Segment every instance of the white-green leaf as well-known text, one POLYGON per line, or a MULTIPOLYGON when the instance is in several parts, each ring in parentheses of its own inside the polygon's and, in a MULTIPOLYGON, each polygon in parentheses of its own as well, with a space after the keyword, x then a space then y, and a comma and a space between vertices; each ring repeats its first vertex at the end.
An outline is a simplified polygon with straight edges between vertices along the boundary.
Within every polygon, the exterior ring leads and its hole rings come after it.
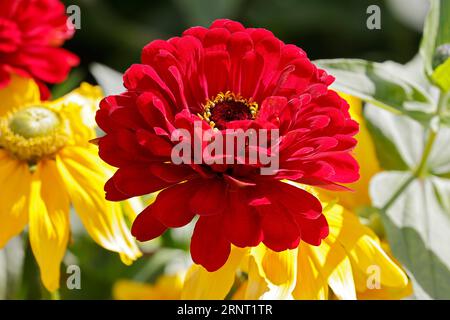
MULTIPOLYGON (((393 114, 369 104, 365 106, 364 114, 375 144, 378 158, 383 168, 387 170, 406 170, 413 172, 419 164, 425 143, 427 130, 417 122, 409 118, 393 114)), ((446 126, 442 126, 439 130, 428 160, 427 166, 429 173, 442 177, 450 178, 450 128, 446 126)))
POLYGON ((90 71, 104 92, 105 97, 106 96, 119 94, 125 91, 123 84, 123 75, 119 72, 109 67, 99 63, 94 63, 90 65, 90 71))
MULTIPOLYGON (((402 263, 412 275, 414 283, 414 290, 416 298, 450 299, 450 180, 431 176, 423 180, 413 179, 396 200, 386 210, 381 212, 390 245, 394 254, 402 263)), ((391 198, 394 191, 399 189, 406 181, 412 179, 412 174, 405 172, 383 172, 374 177, 371 183, 370 192, 374 205, 382 209, 391 198)))
POLYGON ((419 123, 407 117, 401 116, 376 107, 373 105, 369 104, 365 106, 364 114, 374 139, 378 157, 383 168, 391 170, 408 170, 413 171, 419 164, 422 153, 425 143, 425 131, 419 123))
POLYGON ((450 1, 446 0, 430 0, 430 9, 425 24, 421 43, 420 52, 424 60, 425 66, 425 70, 428 76, 431 76, 433 72, 433 59, 436 48, 443 44, 450 43, 450 1))
POLYGON ((432 98, 418 85, 412 82, 410 79, 402 77, 397 68, 392 67, 392 63, 378 63, 356 59, 332 59, 330 60, 321 60, 315 61, 318 65, 328 71, 331 75, 335 76, 336 80, 332 86, 335 90, 344 92, 360 98, 365 101, 388 110, 397 114, 405 114, 417 120, 425 123, 430 120, 432 114, 436 108, 432 98))
POLYGON ((432 150, 430 156, 428 163, 429 170, 432 174, 443 177, 450 178, 450 127, 441 127, 439 131, 435 142, 432 150))

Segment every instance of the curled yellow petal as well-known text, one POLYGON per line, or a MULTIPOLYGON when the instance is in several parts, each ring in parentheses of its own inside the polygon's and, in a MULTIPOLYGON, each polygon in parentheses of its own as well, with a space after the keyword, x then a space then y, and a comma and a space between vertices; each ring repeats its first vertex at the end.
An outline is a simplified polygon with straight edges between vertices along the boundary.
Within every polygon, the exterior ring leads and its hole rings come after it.
POLYGON ((248 267, 247 265, 248 271, 248 279, 245 285, 245 289, 244 298, 246 300, 256 300, 261 298, 265 293, 269 291, 269 285, 260 269, 256 261, 254 256, 250 255, 247 261, 248 267))
MULTIPOLYGON (((369 237, 363 236, 358 241, 351 251, 351 258, 354 265, 357 266, 359 272, 363 275, 362 280, 366 283, 368 278, 375 272, 379 272, 379 280, 381 285, 394 288, 406 288, 409 280, 405 273, 388 255, 381 247, 380 244, 369 237)), ((368 287, 365 285, 364 289, 368 287)))
POLYGON ((96 128, 95 118, 95 114, 98 108, 99 103, 103 96, 102 89, 98 86, 94 86, 87 83, 83 82, 79 87, 62 97, 52 102, 53 105, 57 106, 62 107, 69 104, 73 104, 81 107, 82 124, 90 128, 96 128))
POLYGON ((141 255, 141 254, 130 232, 125 220, 120 204, 107 201, 104 196, 103 186, 110 174, 108 169, 97 156, 94 150, 78 147, 66 147, 57 155, 57 165, 67 187, 70 198, 76 211, 90 236, 100 245, 109 250, 119 253, 121 258, 124 263, 129 264, 141 255))
POLYGON ((28 205, 29 189, 31 181, 31 175, 27 164, 14 159, 5 151, 0 148, 0 188, 1 192, 0 209, 0 248, 4 247, 9 240, 21 232, 25 227, 28 221, 28 205))
MULTIPOLYGON (((335 205, 325 212, 330 228, 330 236, 324 241, 331 245, 330 253, 337 252, 339 247, 343 249, 346 257, 350 259, 354 285, 358 293, 374 289, 379 290, 380 286, 384 288, 394 291, 408 293, 406 289, 409 284, 409 280, 406 274, 397 264, 383 249, 378 238, 372 230, 360 223, 359 218, 339 205, 335 205), (380 285, 373 288, 369 283, 373 277, 378 277, 378 272, 380 285)), ((382 294, 378 291, 377 296, 382 294)))
POLYGON ((259 275, 266 280, 269 290, 260 298, 267 299, 292 299, 292 292, 295 286, 297 274, 297 257, 298 249, 288 250, 277 252, 273 251, 261 244, 257 247, 251 248, 251 254, 254 258, 258 269, 259 275))
POLYGON ((42 161, 38 166, 33 176, 31 185, 29 207, 29 231, 31 247, 40 269, 42 281, 45 287, 51 292, 59 289, 60 265, 65 253, 69 236, 69 209, 70 205, 69 198, 64 185, 53 160, 42 161))
POLYGON ((356 292, 350 260, 348 257, 345 257, 335 268, 329 277, 328 282, 330 287, 338 298, 344 300, 356 300, 356 292))
POLYGON ((54 101, 48 102, 46 104, 51 105, 52 108, 58 110, 67 119, 71 134, 70 139, 70 144, 87 147, 87 148, 91 147, 89 141, 95 138, 95 130, 96 126, 95 119, 95 112, 97 111, 100 100, 102 97, 102 92, 100 88, 83 82, 80 87, 76 89, 64 96, 54 101))
MULTIPOLYGON (((312 251, 313 247, 303 242, 302 242, 299 247, 297 270, 297 282, 292 294, 295 299, 302 300, 326 300, 328 297, 328 278, 322 271, 322 269, 312 251)), ((326 246, 324 242, 321 246, 322 247, 326 246)))

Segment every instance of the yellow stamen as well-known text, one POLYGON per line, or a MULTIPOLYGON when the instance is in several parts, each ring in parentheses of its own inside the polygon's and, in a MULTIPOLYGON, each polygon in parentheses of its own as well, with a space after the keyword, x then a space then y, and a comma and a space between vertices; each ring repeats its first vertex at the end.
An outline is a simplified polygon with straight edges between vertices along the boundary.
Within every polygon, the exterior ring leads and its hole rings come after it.
POLYGON ((40 158, 52 156, 67 143, 68 137, 68 131, 66 127, 65 122, 60 113, 48 106, 29 106, 10 112, 0 119, 0 148, 4 148, 13 156, 20 160, 26 161, 31 164, 36 163, 40 158))
POLYGON ((210 99, 205 103, 203 107, 204 109, 202 114, 198 114, 200 118, 208 122, 213 129, 215 126, 215 122, 211 120, 212 110, 216 105, 223 103, 230 102, 241 103, 249 109, 252 119, 256 118, 258 110, 258 104, 255 102, 244 98, 240 95, 236 95, 230 91, 226 91, 225 93, 221 92, 214 97, 215 98, 210 99))

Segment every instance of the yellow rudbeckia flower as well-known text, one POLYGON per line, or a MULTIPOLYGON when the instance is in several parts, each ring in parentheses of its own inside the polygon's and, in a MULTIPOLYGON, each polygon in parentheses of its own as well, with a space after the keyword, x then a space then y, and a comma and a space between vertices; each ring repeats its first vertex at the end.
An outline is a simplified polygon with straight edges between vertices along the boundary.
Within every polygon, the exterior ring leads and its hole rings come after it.
POLYGON ((130 263, 141 254, 127 227, 120 204, 108 202, 104 199, 103 185, 113 172, 98 158, 96 147, 87 142, 95 137, 93 116, 101 95, 99 88, 84 83, 80 88, 60 99, 50 102, 40 100, 38 86, 31 80, 14 75, 9 86, 0 90, 0 188, 1 192, 0 211, 0 248, 4 247, 8 240, 20 233, 28 224, 31 247, 39 266, 44 286, 52 292, 59 288, 60 264, 64 256, 70 235, 69 210, 72 204, 90 236, 100 245, 109 250, 118 252, 125 263, 130 263))

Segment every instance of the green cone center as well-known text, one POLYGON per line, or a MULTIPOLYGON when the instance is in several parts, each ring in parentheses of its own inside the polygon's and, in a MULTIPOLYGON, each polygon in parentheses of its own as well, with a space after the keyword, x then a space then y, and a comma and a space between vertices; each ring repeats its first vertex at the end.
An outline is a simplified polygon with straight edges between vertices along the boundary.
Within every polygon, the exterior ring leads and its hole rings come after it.
POLYGON ((16 112, 11 118, 9 123, 9 127, 12 132, 27 139, 45 136, 55 131, 61 125, 61 121, 58 115, 54 112, 44 107, 38 106, 31 106, 16 112))

